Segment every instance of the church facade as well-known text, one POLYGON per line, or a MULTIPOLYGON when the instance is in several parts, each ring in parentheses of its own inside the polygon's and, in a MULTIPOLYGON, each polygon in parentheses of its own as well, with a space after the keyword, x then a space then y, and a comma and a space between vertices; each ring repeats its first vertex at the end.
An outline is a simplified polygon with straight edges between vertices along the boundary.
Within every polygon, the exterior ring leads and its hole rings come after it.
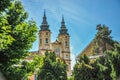
POLYGON ((44 14, 42 24, 41 22, 39 33, 38 32, 39 38, 39 48, 38 53, 41 55, 45 55, 43 54, 47 51, 46 50, 50 52, 55 52, 56 55, 62 59, 65 60, 65 61, 67 65, 67 76, 70 77, 71 73, 71 66, 70 51, 70 37, 68 31, 68 29, 67 29, 65 24, 64 17, 62 17, 61 27, 60 27, 58 36, 57 37, 56 41, 52 42, 51 41, 51 29, 50 31, 49 26, 48 24, 46 14, 44 10, 44 14))

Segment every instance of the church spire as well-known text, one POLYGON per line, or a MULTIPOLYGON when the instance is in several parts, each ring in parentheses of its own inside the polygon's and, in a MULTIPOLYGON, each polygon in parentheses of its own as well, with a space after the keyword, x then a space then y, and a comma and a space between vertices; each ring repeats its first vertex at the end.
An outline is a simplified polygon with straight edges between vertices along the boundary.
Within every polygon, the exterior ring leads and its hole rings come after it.
POLYGON ((63 14, 62 16, 62 23, 61 21, 62 25, 65 25, 64 18, 63 14))
POLYGON ((64 18, 63 14, 62 17, 61 28, 66 28, 64 18))
POLYGON ((46 13, 44 8, 44 13, 43 20, 42 24, 47 25, 48 24, 46 18, 46 13))
POLYGON ((68 34, 67 31, 64 19, 64 16, 62 15, 61 27, 59 31, 60 33, 58 34, 68 34))
POLYGON ((44 17, 46 17, 46 13, 44 8, 44 17))
POLYGON ((49 26, 47 22, 46 12, 44 8, 44 12, 42 24, 41 23, 40 29, 46 31, 46 30, 50 31, 49 28, 49 26))

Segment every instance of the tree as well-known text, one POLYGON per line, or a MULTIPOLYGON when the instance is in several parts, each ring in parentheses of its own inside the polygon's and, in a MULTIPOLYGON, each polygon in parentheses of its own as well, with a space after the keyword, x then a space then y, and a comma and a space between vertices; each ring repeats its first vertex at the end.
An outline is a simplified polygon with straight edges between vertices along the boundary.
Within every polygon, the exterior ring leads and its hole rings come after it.
MULTIPOLYGON (((9 35, 12 40, 8 46, 7 44, 7 48, 1 49, 0 52, 0 59, 1 57, 0 62, 4 65, 12 65, 14 63, 18 62, 19 60, 20 59, 27 55, 28 52, 31 47, 33 42, 34 42, 36 38, 36 34, 37 30, 36 23, 32 20, 26 21, 28 20, 26 20, 28 16, 23 7, 20 1, 13 1, 15 2, 11 2, 11 4, 7 9, 5 13, 6 18, 5 19, 6 22, 5 27, 6 25, 10 26, 6 28, 9 28, 9 30, 7 34, 9 35)), ((2 33, 2 30, 1 31, 2 33)))
POLYGON ((85 55, 81 56, 80 57, 78 60, 79 63, 83 61, 84 61, 85 64, 89 64, 90 60, 87 55, 83 54, 85 55))
POLYGON ((114 44, 114 48, 115 46, 114 50, 110 51, 107 51, 106 53, 107 57, 111 62, 113 65, 114 70, 115 68, 116 76, 119 77, 120 75, 120 67, 119 69, 120 65, 120 44, 118 42, 114 44))
POLYGON ((109 29, 110 28, 105 25, 103 25, 99 24, 98 26, 97 24, 96 30, 98 30, 95 36, 95 46, 93 47, 95 47, 93 51, 93 52, 98 53, 105 53, 103 52, 107 50, 106 44, 108 44, 113 47, 114 45, 113 46, 114 42, 115 41, 113 41, 111 36, 110 35, 112 31, 113 30, 109 30, 109 29), (102 49, 100 49, 101 46, 102 49))
POLYGON ((90 59, 85 55, 81 55, 83 56, 79 57, 77 64, 75 64, 73 72, 74 80, 95 80, 93 78, 93 74, 92 73, 94 72, 92 72, 94 68, 90 65, 90 59))
POLYGON ((14 38, 8 33, 12 32, 9 30, 11 29, 10 24, 9 26, 7 19, 6 21, 6 17, 1 14, 0 15, 1 15, 0 18, 0 51, 7 48, 9 44, 10 45, 14 40, 14 38))
MULTIPOLYGON (((94 59, 90 59, 90 61, 88 57, 84 55, 80 56, 77 63, 75 64, 73 72, 74 80, 116 80, 120 75, 120 68, 119 70, 120 64, 120 44, 116 41, 113 40, 110 35, 111 31, 112 30, 108 30, 110 29, 104 25, 102 26, 103 25, 98 25, 97 28, 98 31, 95 37, 97 39, 95 40, 97 44, 94 46, 97 46, 99 48, 100 46, 98 46, 102 44, 100 43, 102 39, 102 43, 104 40, 104 45, 102 45, 102 46, 106 46, 105 44, 107 43, 111 45, 113 47, 112 49, 108 51, 106 48, 106 47, 105 48, 103 51, 103 54, 105 54, 105 56, 100 57, 93 60, 94 59)), ((98 49, 95 47, 94 51, 95 51, 98 49)))
POLYGON ((0 11, 4 11, 10 4, 10 0, 0 0, 0 11))
POLYGON ((90 63, 84 63, 87 61, 84 59, 80 59, 83 61, 81 61, 76 64, 75 64, 73 72, 74 80, 116 80, 116 74, 113 63, 111 62, 109 58, 105 57, 101 57, 97 59, 95 60, 97 61, 92 62, 92 59, 90 63))
POLYGON ((7 46, 11 44, 12 43, 14 39, 13 38, 9 33, 10 33, 10 25, 8 24, 7 17, 5 14, 5 10, 6 12, 5 8, 6 10, 10 4, 10 0, 0 0, 0 50, 7 48, 7 46))
POLYGON ((110 60, 105 57, 103 57, 105 58, 101 57, 97 59, 96 60, 93 64, 90 65, 94 68, 93 71, 93 76, 98 80, 116 80, 116 73, 114 69, 113 65, 110 60))
POLYGON ((34 57, 33 60, 28 62, 29 61, 25 61, 25 60, 18 64, 13 65, 8 68, 6 69, 8 70, 4 70, 4 74, 7 80, 9 79, 10 80, 29 80, 29 77, 35 73, 37 73, 37 69, 41 68, 43 64, 43 61, 44 57, 42 56, 34 55, 36 56, 32 56, 34 57))
POLYGON ((109 29, 106 25, 102 25, 101 24, 97 25, 96 30, 98 30, 97 35, 96 33, 96 37, 97 37, 104 39, 111 39, 112 37, 110 35, 112 31, 113 30, 109 30, 109 29))
MULTIPOLYGON (((19 70, 23 71, 22 70, 11 66, 13 66, 13 64, 17 64, 20 60, 21 59, 22 59, 26 56, 28 55, 29 50, 32 46, 32 43, 36 40, 36 36, 37 28, 35 21, 31 20, 27 20, 28 16, 27 11, 26 13, 20 1, 1 0, 0 3, 0 71, 4 74, 6 78, 12 74, 12 71, 16 73, 20 72, 19 71, 19 70), (14 71, 16 68, 17 72, 14 71)), ((11 80, 13 80, 12 78, 11 80)))
POLYGON ((77 63, 74 68, 74 80, 93 80, 92 77, 92 73, 91 73, 93 69, 92 66, 89 65, 84 63, 85 62, 80 62, 82 63, 77 63))
POLYGON ((47 52, 46 51, 45 56, 43 66, 41 67, 38 73, 38 80, 42 80, 40 79, 45 80, 67 80, 66 66, 65 62, 56 56, 55 53, 49 52, 51 53, 47 52))

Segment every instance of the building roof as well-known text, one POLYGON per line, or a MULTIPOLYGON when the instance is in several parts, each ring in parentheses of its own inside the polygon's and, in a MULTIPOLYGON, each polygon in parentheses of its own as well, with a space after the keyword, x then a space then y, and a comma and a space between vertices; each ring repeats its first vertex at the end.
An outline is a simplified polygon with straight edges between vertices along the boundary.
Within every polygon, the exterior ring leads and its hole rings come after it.
POLYGON ((103 53, 103 49, 102 49, 104 46, 104 41, 105 43, 106 49, 109 50, 113 49, 113 47, 114 46, 110 45, 111 44, 101 39, 101 42, 98 43, 101 45, 98 45, 99 50, 98 48, 99 52, 97 52, 97 53, 92 50, 95 48, 96 44, 95 37, 88 45, 77 57, 82 56, 80 55, 86 54, 88 56, 98 55, 102 55, 103 53))
POLYGON ((42 24, 40 26, 40 31, 50 31, 49 26, 47 20, 46 13, 44 9, 44 14, 42 24))
POLYGON ((65 34, 69 35, 67 31, 69 30, 67 29, 65 23, 63 15, 62 18, 61 27, 59 31, 59 35, 64 34, 65 34))
POLYGON ((25 60, 32 60, 33 59, 35 55, 39 55, 38 52, 39 51, 31 51, 29 55, 29 56, 26 57, 25 60))
POLYGON ((84 48, 84 49, 78 56, 85 54, 89 56, 90 55, 92 55, 92 51, 94 43, 94 39, 87 45, 88 46, 84 48))
POLYGON ((61 44, 61 42, 59 42, 56 38, 56 41, 52 42, 52 44, 61 44))

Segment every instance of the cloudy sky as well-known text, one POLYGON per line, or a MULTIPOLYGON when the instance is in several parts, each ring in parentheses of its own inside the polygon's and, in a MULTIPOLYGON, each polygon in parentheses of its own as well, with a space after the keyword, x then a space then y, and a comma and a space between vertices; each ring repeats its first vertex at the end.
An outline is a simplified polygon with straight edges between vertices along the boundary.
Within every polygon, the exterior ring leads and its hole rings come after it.
MULTIPOLYGON (((41 24, 43 15, 44 9, 46 10, 47 20, 50 27, 52 34, 52 38, 51 36, 52 41, 55 41, 57 36, 58 35, 61 24, 61 19, 63 14, 65 19, 65 20, 68 31, 70 35, 71 49, 72 66, 74 65, 75 61, 75 56, 77 56, 90 42, 94 37, 96 33, 96 25, 99 24, 104 24, 109 27, 112 31, 112 33, 111 35, 115 40, 120 41, 120 0, 21 0, 25 9, 29 14, 29 19, 33 18, 37 23, 38 29, 41 24)), ((31 50, 32 51, 38 50, 38 39, 37 39, 33 46, 31 50)))

